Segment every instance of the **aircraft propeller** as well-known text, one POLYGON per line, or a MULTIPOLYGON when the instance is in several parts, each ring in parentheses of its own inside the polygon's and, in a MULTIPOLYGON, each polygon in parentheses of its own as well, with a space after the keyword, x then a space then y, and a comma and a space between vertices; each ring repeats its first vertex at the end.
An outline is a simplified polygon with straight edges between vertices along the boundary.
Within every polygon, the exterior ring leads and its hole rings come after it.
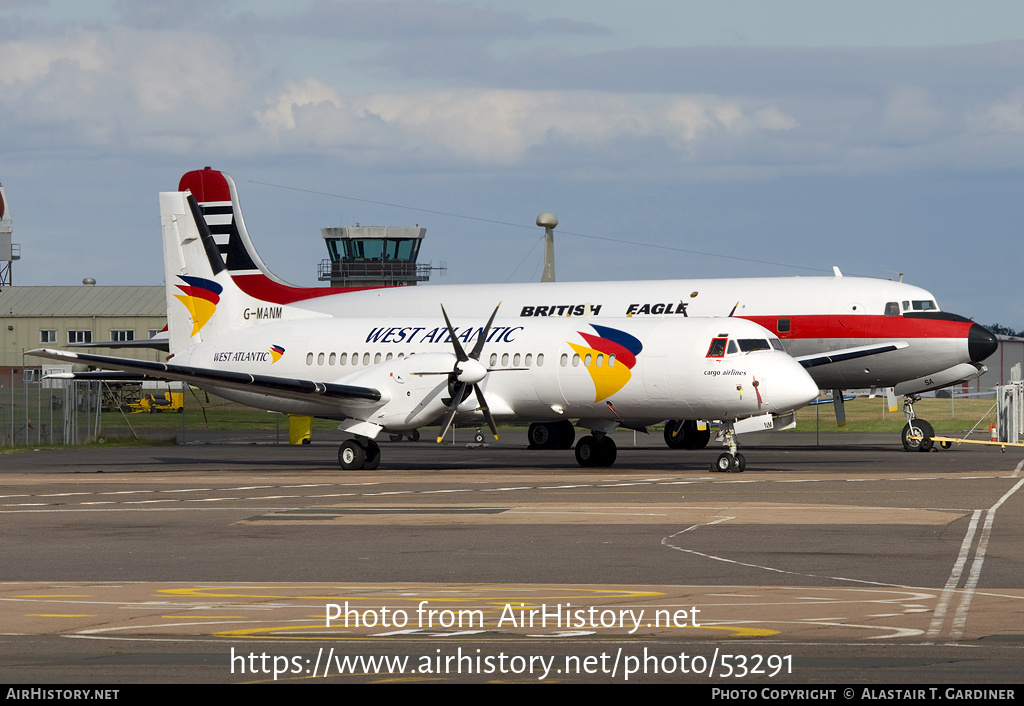
POLYGON ((435 372, 427 372, 415 373, 420 375, 435 374, 449 374, 449 386, 452 396, 436 441, 440 443, 450 426, 459 406, 468 395, 470 385, 477 398, 480 409, 495 439, 498 439, 496 426, 479 384, 487 377, 489 370, 479 360, 493 322, 500 306, 499 302, 480 334, 471 352, 467 355, 458 338, 443 306, 441 308, 455 352, 457 361, 451 373, 435 372))

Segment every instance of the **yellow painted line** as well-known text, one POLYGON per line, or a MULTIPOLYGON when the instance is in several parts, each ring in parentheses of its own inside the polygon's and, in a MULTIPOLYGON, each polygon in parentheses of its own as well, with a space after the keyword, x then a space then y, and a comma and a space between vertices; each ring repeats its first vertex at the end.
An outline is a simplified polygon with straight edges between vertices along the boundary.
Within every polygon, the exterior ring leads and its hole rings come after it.
MULTIPOLYGON (((373 601, 385 599, 392 602, 405 601, 418 603, 429 598, 430 602, 465 602, 483 597, 467 595, 472 592, 502 592, 520 595, 515 588, 465 585, 401 586, 390 585, 386 586, 336 586, 339 591, 348 589, 363 592, 386 591, 384 595, 316 595, 292 594, 288 591, 306 588, 321 590, 331 590, 330 586, 295 587, 289 586, 262 586, 249 588, 239 586, 179 588, 175 589, 162 589, 158 593, 197 597, 282 599, 305 600, 358 600, 373 601), (435 595, 435 592, 458 590, 464 595, 455 596, 435 595), (282 593, 258 593, 264 591, 280 590, 282 593), (397 595, 398 590, 402 593, 415 595, 397 595)), ((508 600, 524 600, 528 598, 533 601, 605 598, 636 598, 665 596, 664 592, 621 589, 581 589, 577 587, 561 589, 575 593, 558 593, 558 587, 547 586, 540 589, 547 592, 555 592, 555 595, 537 595, 536 591, 525 588, 520 590, 522 595, 508 600)), ((489 600, 508 601, 500 597, 496 599, 488 596, 489 600)))
POLYGON ((13 596, 16 598, 81 598, 92 597, 91 594, 48 594, 44 595, 23 595, 13 596))
MULTIPOLYGON (((235 639, 253 637, 265 639, 300 640, 364 640, 372 636, 366 635, 329 636, 322 633, 315 635, 296 635, 276 634, 290 631, 327 630, 323 624, 316 625, 251 628, 213 633, 213 637, 222 637, 235 639)), ((781 634, 778 630, 733 626, 717 626, 705 625, 694 627, 676 628, 672 630, 714 630, 732 633, 731 637, 743 638, 750 637, 766 637, 781 634)), ((550 641, 548 637, 535 638, 524 635, 520 637, 508 632, 511 637, 491 638, 483 638, 478 635, 467 636, 473 641, 485 642, 539 640, 550 641)), ((433 641, 437 639, 437 634, 422 634, 418 635, 414 633, 374 639, 413 641, 433 641)), ((607 637, 619 640, 623 639, 622 634, 614 634, 607 637)), ((600 633, 596 631, 592 638, 601 638, 600 633)), ((488 632, 494 632, 485 625, 482 629, 488 632)))
POLYGON ((225 619, 244 619, 248 616, 220 616, 198 615, 189 615, 185 616, 179 615, 160 616, 164 619, 184 619, 188 620, 197 619, 218 619, 216 620, 225 619))

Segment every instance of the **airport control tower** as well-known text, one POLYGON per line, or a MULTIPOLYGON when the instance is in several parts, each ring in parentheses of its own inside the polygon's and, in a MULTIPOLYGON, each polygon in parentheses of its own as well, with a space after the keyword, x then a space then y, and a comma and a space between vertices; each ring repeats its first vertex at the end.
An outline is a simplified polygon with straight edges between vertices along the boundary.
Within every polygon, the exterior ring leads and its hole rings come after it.
POLYGON ((321 228, 330 258, 320 262, 318 277, 319 281, 329 281, 332 287, 406 286, 429 280, 430 270, 446 270, 445 264, 433 268, 430 263, 417 265, 419 249, 426 232, 426 228, 414 227, 364 226, 352 226, 321 228))
POLYGON ((12 265, 13 261, 20 259, 20 245, 12 243, 12 224, 5 190, 0 183, 0 287, 12 286, 12 265))

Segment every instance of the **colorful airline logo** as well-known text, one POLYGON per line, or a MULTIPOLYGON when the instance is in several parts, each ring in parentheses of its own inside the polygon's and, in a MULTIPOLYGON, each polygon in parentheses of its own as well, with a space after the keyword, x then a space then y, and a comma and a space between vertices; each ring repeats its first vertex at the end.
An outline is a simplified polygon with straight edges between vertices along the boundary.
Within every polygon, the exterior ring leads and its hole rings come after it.
POLYGON ((184 284, 177 285, 183 294, 175 295, 186 307, 191 314, 193 323, 192 336, 196 335, 199 331, 210 319, 213 315, 219 302, 219 295, 223 290, 222 286, 210 280, 191 276, 179 275, 184 284))
POLYGON ((272 364, 278 362, 284 354, 285 350, 284 348, 278 345, 274 345, 269 349, 272 359, 272 364))
POLYGON ((636 363, 636 357, 643 349, 642 343, 635 337, 623 331, 609 327, 590 324, 598 335, 578 332, 590 347, 567 342, 585 362, 589 358, 590 362, 587 369, 595 385, 596 396, 595 402, 608 398, 623 388, 631 378, 631 370, 636 363))

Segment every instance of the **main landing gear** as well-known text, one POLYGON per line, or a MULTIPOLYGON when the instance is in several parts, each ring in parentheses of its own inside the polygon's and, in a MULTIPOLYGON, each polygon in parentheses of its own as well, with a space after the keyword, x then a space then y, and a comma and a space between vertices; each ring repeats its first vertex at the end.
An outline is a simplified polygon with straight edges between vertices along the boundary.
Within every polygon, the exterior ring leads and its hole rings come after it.
POLYGON ((583 436, 576 445, 575 456, 579 465, 583 467, 610 467, 617 458, 617 448, 612 438, 604 434, 583 436))
POLYGON ((567 449, 572 448, 575 437, 575 429, 572 423, 567 420, 543 423, 532 423, 529 428, 528 433, 529 449, 567 449))
POLYGON ((374 440, 363 438, 354 438, 343 442, 339 448, 338 457, 341 468, 345 470, 375 470, 379 466, 381 454, 379 446, 374 440))
POLYGON ((926 421, 915 417, 913 404, 921 398, 916 395, 905 395, 904 400, 904 413, 908 421, 902 431, 901 437, 903 446, 906 451, 915 451, 928 452, 933 448, 934 444, 932 437, 934 433, 933 427, 926 421), (920 438, 907 438, 909 437, 922 437, 920 438))
POLYGON ((706 425, 704 430, 700 430, 696 421, 692 420, 669 420, 665 425, 664 436, 665 442, 670 448, 677 449, 697 450, 705 448, 710 440, 710 430, 706 425))

